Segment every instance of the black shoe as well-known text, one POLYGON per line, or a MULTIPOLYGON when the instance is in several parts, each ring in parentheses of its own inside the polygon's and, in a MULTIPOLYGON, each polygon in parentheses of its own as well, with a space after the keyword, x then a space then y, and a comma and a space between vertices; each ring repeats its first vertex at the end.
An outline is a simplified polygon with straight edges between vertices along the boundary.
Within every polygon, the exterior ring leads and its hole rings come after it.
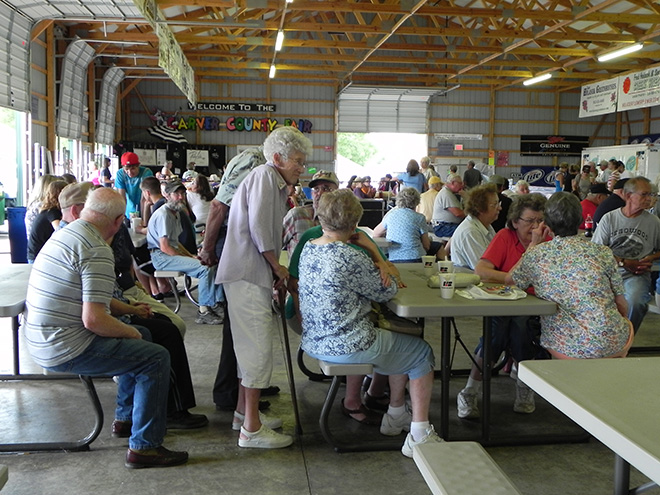
POLYGON ((162 294, 164 298, 170 298, 174 297, 174 295, 173 291, 169 291, 167 292, 162 294))
POLYGON ((279 394, 280 390, 281 389, 277 386, 269 386, 269 387, 262 389, 261 390, 261 396, 273 396, 279 394))
POLYGON ((208 419, 205 415, 199 414, 193 414, 185 410, 183 411, 179 411, 167 417, 167 429, 194 429, 203 427, 208 425, 208 419))
POLYGON ((157 467, 167 467, 179 465, 186 463, 188 459, 188 453, 184 451, 171 451, 161 446, 155 449, 139 450, 128 449, 126 456, 125 465, 128 468, 135 469, 157 467))
MULTIPOLYGON (((236 404, 227 405, 223 404, 216 404, 216 410, 219 411, 227 411, 231 412, 235 411, 236 407, 236 404)), ((263 400, 259 401, 259 411, 263 411, 268 409, 269 408, 271 404, 268 400, 263 400)))
POLYGON ((156 294, 151 296, 158 301, 163 301, 165 298, 164 294, 160 293, 156 294))

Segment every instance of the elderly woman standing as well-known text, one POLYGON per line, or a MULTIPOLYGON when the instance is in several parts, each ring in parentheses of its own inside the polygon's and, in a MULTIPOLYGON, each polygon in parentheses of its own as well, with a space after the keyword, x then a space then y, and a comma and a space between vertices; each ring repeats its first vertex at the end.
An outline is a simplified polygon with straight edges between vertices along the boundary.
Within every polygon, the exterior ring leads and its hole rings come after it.
MULTIPOLYGON (((516 195, 508 214, 506 228, 499 231, 492 240, 476 265, 475 272, 485 282, 504 283, 508 271, 516 264, 527 249, 547 239, 548 230, 543 223, 543 216, 546 200, 545 196, 538 194, 516 195)), ((530 326, 530 317, 525 316, 517 317, 498 317, 492 319, 492 356, 494 361, 509 347, 515 362, 533 358, 536 351, 532 343, 535 329, 530 326)), ((478 398, 481 393, 481 370, 483 361, 482 348, 483 343, 481 340, 475 351, 475 358, 466 387, 458 394, 457 401, 458 417, 464 419, 473 419, 479 417, 478 398)), ((517 382, 514 412, 531 414, 535 409, 534 393, 521 382, 517 382)), ((534 293, 531 287, 527 292, 534 293)))
POLYGON ((232 202, 225 244, 219 264, 216 282, 224 284, 241 384, 233 427, 240 430, 238 446, 249 448, 280 448, 289 446, 293 441, 291 436, 272 431, 282 425, 281 419, 262 416, 258 409, 261 390, 269 386, 273 366, 272 345, 277 326, 271 307, 273 289, 285 286, 289 274, 287 268, 278 262, 282 246, 282 230, 289 185, 295 185, 304 169, 306 160, 312 151, 312 142, 294 127, 279 127, 265 139, 263 151, 268 163, 257 167, 239 185, 232 202))
POLYGON ((299 291, 303 330, 301 347, 312 357, 337 363, 373 363, 374 371, 390 376, 390 402, 388 411, 383 417, 380 430, 384 435, 396 435, 404 431, 410 431, 401 450, 404 455, 412 458, 412 447, 419 444, 440 441, 428 419, 428 415, 433 378, 434 356, 429 345, 420 338, 386 331, 375 328, 368 317, 371 310, 371 301, 385 302, 397 293, 397 284, 388 274, 376 268, 369 257, 347 245, 354 236, 357 223, 362 215, 362 209, 356 197, 343 189, 325 194, 320 200, 317 212, 323 231, 323 236, 306 244, 301 253, 299 291), (406 406, 404 392, 409 379, 412 413, 406 406))
POLYGON ((580 202, 575 195, 563 192, 554 194, 548 201, 545 210, 545 223, 554 234, 554 239, 529 249, 507 276, 506 282, 524 288, 533 285, 538 297, 557 303, 559 309, 555 314, 541 317, 541 345, 547 349, 554 358, 597 358, 626 356, 634 336, 632 324, 627 318, 627 305, 624 295, 622 278, 611 250, 607 247, 591 242, 586 242, 577 235, 582 218, 580 202))
POLYGON ((465 212, 469 215, 458 227, 451 238, 451 259, 454 264, 474 270, 482 255, 495 235, 495 231, 491 225, 498 217, 501 207, 497 192, 496 184, 491 183, 473 188, 468 192, 465 205, 465 212))
POLYGON ((426 218, 415 210, 420 201, 420 193, 414 188, 409 187, 402 190, 396 197, 396 208, 387 213, 380 224, 374 228, 374 237, 386 237, 391 243, 388 249, 389 261, 397 263, 420 262, 422 257, 430 249, 431 243, 428 234, 428 226, 426 222, 426 218))

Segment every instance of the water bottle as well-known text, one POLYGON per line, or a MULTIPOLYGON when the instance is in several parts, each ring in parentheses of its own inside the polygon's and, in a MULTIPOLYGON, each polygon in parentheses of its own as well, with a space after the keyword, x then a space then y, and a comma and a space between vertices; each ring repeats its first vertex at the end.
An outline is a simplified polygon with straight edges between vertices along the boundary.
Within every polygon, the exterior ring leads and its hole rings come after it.
POLYGON ((593 220, 591 216, 589 214, 585 220, 585 237, 592 237, 593 233, 593 220))

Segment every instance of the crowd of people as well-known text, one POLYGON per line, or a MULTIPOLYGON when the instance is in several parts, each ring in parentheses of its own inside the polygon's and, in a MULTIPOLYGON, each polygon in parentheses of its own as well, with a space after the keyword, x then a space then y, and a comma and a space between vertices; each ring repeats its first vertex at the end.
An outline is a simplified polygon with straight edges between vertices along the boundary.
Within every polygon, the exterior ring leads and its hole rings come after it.
MULTIPOLYGON (((660 258, 660 217, 649 212, 658 193, 644 177, 622 177, 617 165, 596 171, 593 163, 580 168, 560 165, 556 177, 558 191, 549 199, 529 192, 529 184, 520 179, 511 191, 504 176, 484 177, 470 160, 463 176, 451 169, 443 181, 426 157, 408 162, 406 173, 384 177, 375 188, 370 177, 353 177, 344 189, 333 171, 317 170, 309 183, 311 202, 290 202, 312 152, 312 142, 295 128, 285 127, 274 130, 260 147, 245 150, 229 162, 215 194, 206 177, 189 164, 183 182, 173 175, 170 161, 155 176, 132 151, 123 153, 113 186, 108 188, 103 170, 91 169, 94 180, 68 184, 61 177, 41 176, 35 185, 28 214, 31 271, 24 328, 30 352, 37 363, 52 371, 116 377, 119 389, 111 434, 129 439, 125 465, 130 468, 165 467, 186 463, 188 453, 171 451, 163 446, 166 429, 204 428, 209 418, 189 411, 197 405, 185 345, 186 323, 161 301, 172 288, 151 276, 145 266, 182 272, 199 280, 196 324, 223 325, 222 347, 213 392, 216 408, 231 410, 239 448, 281 449, 293 444, 293 437, 279 430, 283 420, 265 413, 270 404, 261 397, 278 391, 270 385, 277 323, 271 307, 274 293, 290 293, 287 316, 301 325, 301 348, 312 357, 338 363, 372 363, 374 372, 363 394, 363 377, 348 377, 341 413, 364 425, 378 425, 383 435, 407 434, 401 450, 409 458, 415 445, 441 441, 429 419, 434 363, 433 350, 422 338, 382 329, 374 324, 373 309, 406 288, 396 264, 420 262, 423 256, 450 257, 455 266, 475 271, 485 283, 512 284, 558 305, 557 314, 540 317, 500 317, 492 319, 493 359, 508 350, 515 363, 540 357, 567 358, 625 357, 645 316, 652 291, 651 264, 660 258), (397 202, 372 233, 388 240, 387 254, 358 226, 363 215, 362 200, 387 193, 397 202), (139 254, 130 238, 129 225, 146 235, 146 249, 139 254), (590 217, 592 239, 580 235, 590 217), (281 250, 288 251, 289 265, 281 264, 281 250)), ((458 416, 464 420, 479 417, 482 354, 480 341, 468 382, 457 396, 458 416)), ((535 410, 534 393, 518 380, 513 410, 527 415, 535 410)))

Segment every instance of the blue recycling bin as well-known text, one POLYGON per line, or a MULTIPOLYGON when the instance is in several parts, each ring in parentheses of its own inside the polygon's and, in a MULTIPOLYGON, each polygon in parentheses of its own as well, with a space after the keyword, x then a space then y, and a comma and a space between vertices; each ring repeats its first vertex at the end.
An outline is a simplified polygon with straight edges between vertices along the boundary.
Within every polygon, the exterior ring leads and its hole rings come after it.
POLYGON ((8 231, 12 263, 27 263, 27 238, 25 220, 27 207, 8 207, 7 211, 8 231))

